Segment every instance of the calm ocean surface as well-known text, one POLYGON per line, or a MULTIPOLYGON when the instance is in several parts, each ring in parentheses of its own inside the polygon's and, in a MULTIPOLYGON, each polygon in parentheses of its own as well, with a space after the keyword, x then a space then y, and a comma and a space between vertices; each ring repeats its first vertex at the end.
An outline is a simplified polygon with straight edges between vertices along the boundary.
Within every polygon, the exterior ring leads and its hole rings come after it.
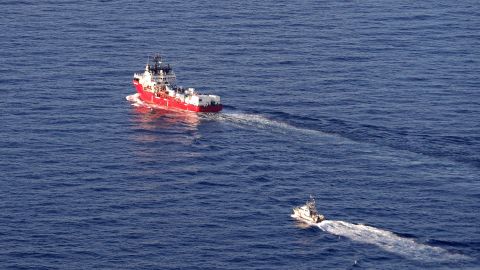
POLYGON ((480 265, 480 12, 478 1, 251 1, 52 1, 1 1, 0 29, 0 174, 0 269, 478 269, 480 265), (177 73, 179 84, 220 95, 226 108, 219 115, 197 114, 136 107, 124 98, 135 93, 131 81, 134 72, 142 71, 150 53, 162 52, 177 73), (290 217, 292 207, 303 204, 310 194, 316 196, 319 209, 329 220, 314 227, 301 226, 290 217))

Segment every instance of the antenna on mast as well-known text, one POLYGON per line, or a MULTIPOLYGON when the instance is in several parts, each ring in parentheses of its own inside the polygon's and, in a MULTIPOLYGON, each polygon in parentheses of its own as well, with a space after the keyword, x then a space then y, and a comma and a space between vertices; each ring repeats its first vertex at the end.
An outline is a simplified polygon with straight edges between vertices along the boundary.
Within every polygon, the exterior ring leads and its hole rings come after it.
POLYGON ((150 61, 150 57, 148 54, 147 59, 147 61, 145 69, 145 71, 150 71, 150 64, 149 66, 150 61))
POLYGON ((162 62, 162 58, 160 54, 158 53, 157 52, 154 56, 153 61, 156 63, 160 64, 162 62))

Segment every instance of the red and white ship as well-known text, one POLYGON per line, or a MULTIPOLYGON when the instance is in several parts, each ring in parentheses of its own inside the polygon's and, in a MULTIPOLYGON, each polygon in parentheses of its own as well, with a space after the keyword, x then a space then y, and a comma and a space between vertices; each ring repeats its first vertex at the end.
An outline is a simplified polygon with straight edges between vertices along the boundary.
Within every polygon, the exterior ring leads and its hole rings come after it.
POLYGON ((176 76, 169 64, 162 62, 162 57, 157 53, 153 59, 148 61, 144 73, 134 73, 133 83, 136 89, 139 94, 139 98, 144 102, 166 107, 197 112, 219 112, 223 107, 220 101, 220 97, 216 95, 199 94, 194 88, 184 88, 176 86, 176 76))

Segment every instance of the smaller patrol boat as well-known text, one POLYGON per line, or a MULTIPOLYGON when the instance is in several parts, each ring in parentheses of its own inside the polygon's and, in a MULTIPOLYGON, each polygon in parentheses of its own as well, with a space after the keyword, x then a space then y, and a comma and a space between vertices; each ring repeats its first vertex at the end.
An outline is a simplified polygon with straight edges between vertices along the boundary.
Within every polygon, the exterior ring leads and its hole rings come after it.
POLYGON ((310 198, 306 203, 305 205, 300 206, 293 208, 293 213, 292 217, 293 217, 301 221, 303 221, 309 223, 319 223, 326 219, 323 215, 319 214, 316 208, 316 204, 315 200, 311 195, 310 198))

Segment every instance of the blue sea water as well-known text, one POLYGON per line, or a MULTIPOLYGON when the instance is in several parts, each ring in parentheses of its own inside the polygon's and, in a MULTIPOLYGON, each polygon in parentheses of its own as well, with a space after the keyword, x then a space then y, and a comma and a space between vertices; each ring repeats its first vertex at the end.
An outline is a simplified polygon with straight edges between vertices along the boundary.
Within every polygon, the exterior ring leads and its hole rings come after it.
POLYGON ((270 1, 106 1, 0 1, 0 25, 0 126, 0 269, 474 269, 480 267, 480 12, 477 1, 270 1), (132 106, 125 98, 135 93, 131 83, 133 73, 142 70, 149 54, 161 52, 174 67, 180 84, 220 95, 226 108, 220 114, 196 114, 132 106), (319 209, 329 220, 308 228, 290 218, 292 207, 304 203, 310 194, 316 196, 319 209))

